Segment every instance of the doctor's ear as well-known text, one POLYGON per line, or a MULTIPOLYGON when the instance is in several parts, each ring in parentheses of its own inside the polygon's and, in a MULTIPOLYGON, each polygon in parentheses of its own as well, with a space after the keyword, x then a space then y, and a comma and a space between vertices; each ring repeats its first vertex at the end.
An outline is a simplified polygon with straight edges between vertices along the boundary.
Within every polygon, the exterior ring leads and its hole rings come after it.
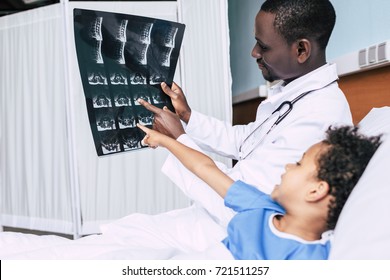
POLYGON ((303 63, 310 57, 311 53, 311 47, 312 49, 311 43, 309 40, 305 39, 298 39, 296 43, 296 49, 297 59, 299 63, 303 63))
POLYGON ((329 184, 325 181, 319 181, 311 187, 309 189, 307 193, 306 192, 306 197, 307 201, 309 201, 313 202, 318 201, 322 199, 328 195, 330 190, 329 184))

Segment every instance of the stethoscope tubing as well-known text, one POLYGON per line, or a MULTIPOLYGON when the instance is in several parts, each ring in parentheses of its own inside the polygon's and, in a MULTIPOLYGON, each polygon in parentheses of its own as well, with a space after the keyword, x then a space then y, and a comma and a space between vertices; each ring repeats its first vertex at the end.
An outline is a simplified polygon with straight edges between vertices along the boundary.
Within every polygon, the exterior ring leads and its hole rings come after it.
MULTIPOLYGON (((269 129, 265 134, 264 136, 268 135, 282 120, 284 120, 287 115, 292 111, 293 107, 294 104, 310 93, 314 91, 315 90, 311 90, 300 94, 292 100, 291 101, 287 100, 281 103, 272 113, 269 117, 268 117, 259 125, 246 137, 242 143, 239 148, 239 154, 241 154, 242 147, 249 138, 265 123, 277 112, 280 112, 284 106, 288 105, 288 109, 285 112, 278 116, 277 120, 275 122, 269 129)), ((254 145, 253 146, 250 152, 244 157, 239 156, 240 160, 245 158, 250 154, 251 154, 255 147, 257 147, 262 141, 264 137, 254 145)), ((329 85, 333 83, 338 80, 335 80, 328 84, 329 85)))

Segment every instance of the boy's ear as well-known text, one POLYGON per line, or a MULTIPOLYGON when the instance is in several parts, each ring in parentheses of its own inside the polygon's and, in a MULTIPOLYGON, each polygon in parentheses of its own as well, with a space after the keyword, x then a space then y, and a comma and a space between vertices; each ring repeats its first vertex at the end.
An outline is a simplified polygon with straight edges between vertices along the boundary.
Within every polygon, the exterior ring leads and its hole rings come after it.
POLYGON ((325 181, 320 181, 318 182, 309 188, 308 192, 306 194, 306 200, 310 202, 315 202, 320 200, 327 196, 329 193, 330 188, 328 183, 325 181))
POLYGON ((296 50, 297 60, 299 63, 303 63, 307 61, 311 54, 311 43, 309 40, 305 39, 300 39, 296 41, 296 50))

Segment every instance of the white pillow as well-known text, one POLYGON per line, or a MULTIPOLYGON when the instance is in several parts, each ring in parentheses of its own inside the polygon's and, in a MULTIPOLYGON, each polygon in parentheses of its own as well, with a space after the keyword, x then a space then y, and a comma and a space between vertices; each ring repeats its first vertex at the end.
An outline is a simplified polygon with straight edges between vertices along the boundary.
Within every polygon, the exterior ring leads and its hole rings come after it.
MULTIPOLYGON (((343 209, 334 232, 334 238, 332 247, 330 253, 329 259, 390 259, 390 137, 383 137, 385 139, 371 160, 364 173, 348 199, 343 209)), ((377 109, 373 109, 360 123, 361 131, 367 135, 390 134, 390 106, 377 109)))
POLYGON ((386 134, 390 134, 390 109, 389 105, 384 107, 378 108, 374 108, 361 120, 359 124, 361 132, 367 135, 377 135, 382 133, 386 134))

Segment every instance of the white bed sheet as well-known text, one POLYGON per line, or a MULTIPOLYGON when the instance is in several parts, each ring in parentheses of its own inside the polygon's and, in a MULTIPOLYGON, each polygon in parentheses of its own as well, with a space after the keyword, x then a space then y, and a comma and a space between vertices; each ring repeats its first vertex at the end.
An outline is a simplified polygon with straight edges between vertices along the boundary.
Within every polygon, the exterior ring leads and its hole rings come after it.
POLYGON ((117 242, 117 240, 105 235, 94 235, 75 240, 70 240, 65 238, 54 236, 40 236, 29 234, 23 234, 17 233, 5 232, 0 235, 1 248, 0 259, 26 259, 49 260, 54 259, 56 260, 65 259, 69 260, 84 259, 170 259, 176 255, 183 254, 183 252, 176 251, 171 248, 159 248, 141 247, 134 245, 125 245, 117 242))
POLYGON ((202 213, 193 206, 168 212, 158 215, 133 214, 101 227, 102 234, 84 237, 76 240, 72 240, 52 235, 39 236, 31 234, 4 232, 0 233, 0 259, 69 259, 86 259, 90 260, 97 259, 124 259, 151 260, 178 258, 200 258, 198 254, 213 245, 218 244, 226 236, 226 232, 214 223, 210 223, 205 226, 196 222, 203 219, 198 215, 207 215, 206 211, 202 213), (215 239, 208 243, 202 238, 211 230, 217 232, 215 239), (192 228, 191 235, 185 235, 181 232, 188 232, 188 225, 192 228), (162 226, 170 230, 162 230, 162 226), (184 210, 186 215, 181 215, 184 210))

